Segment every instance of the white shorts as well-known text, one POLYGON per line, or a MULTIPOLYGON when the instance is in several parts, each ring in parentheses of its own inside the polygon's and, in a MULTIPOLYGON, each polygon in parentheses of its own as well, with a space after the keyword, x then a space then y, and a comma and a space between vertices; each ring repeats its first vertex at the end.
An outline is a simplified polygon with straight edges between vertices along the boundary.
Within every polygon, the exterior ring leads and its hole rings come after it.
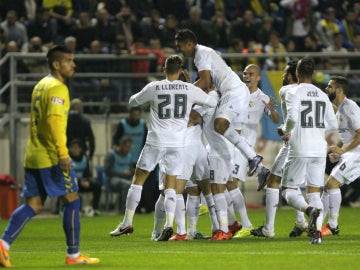
POLYGON ((302 185, 310 186, 315 187, 321 187, 324 185, 326 158, 318 157, 311 157, 307 158, 301 157, 288 157, 285 162, 283 169, 282 186, 292 188, 296 188, 302 185))
MULTIPOLYGON (((235 118, 237 122, 247 123, 248 121, 249 95, 243 93, 243 88, 231 90, 227 91, 224 95, 222 95, 218 103, 218 107, 216 109, 215 114, 215 118, 225 118, 231 123, 235 118)), ((245 91, 249 91, 246 88, 245 91)))
POLYGON ((204 145, 200 144, 185 146, 185 150, 184 157, 182 161, 184 163, 183 172, 177 177, 178 179, 189 180, 199 181, 200 180, 209 179, 210 171, 208 160, 208 153, 204 145))
POLYGON ((234 166, 233 160, 231 155, 227 155, 213 156, 209 155, 210 173, 210 182, 212 183, 221 184, 225 184, 229 181, 232 180, 232 173, 234 166))
POLYGON ((335 166, 331 172, 331 176, 335 178, 341 185, 344 184, 348 184, 352 182, 360 176, 360 155, 356 153, 346 153, 342 155, 339 161, 336 166, 335 166))
POLYGON ((284 143, 282 147, 276 157, 270 170, 270 172, 274 175, 279 176, 277 177, 282 177, 283 173, 282 171, 286 158, 287 157, 289 148, 288 146, 289 145, 284 143))
POLYGON ((146 144, 143 148, 136 166, 141 169, 148 171, 153 171, 158 162, 163 172, 169 175, 180 175, 183 171, 183 162, 178 162, 184 160, 184 147, 161 147, 153 146, 146 144))
POLYGON ((247 158, 237 149, 235 149, 234 160, 234 168, 232 172, 232 177, 236 178, 241 181, 244 182, 245 182, 247 174, 248 162, 247 158))

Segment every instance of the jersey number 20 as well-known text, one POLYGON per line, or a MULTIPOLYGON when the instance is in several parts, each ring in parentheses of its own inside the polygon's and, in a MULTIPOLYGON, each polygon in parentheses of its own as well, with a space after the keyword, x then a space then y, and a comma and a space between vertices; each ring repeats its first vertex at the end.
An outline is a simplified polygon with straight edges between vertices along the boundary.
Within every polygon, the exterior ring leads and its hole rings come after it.
POLYGON ((315 102, 307 100, 308 101, 301 101, 301 107, 305 107, 301 112, 301 127, 304 128, 313 128, 314 126, 314 117, 315 119, 315 127, 318 128, 325 128, 324 119, 326 104, 325 102, 321 101, 315 101, 315 102), (314 110, 314 115, 310 113, 314 110))

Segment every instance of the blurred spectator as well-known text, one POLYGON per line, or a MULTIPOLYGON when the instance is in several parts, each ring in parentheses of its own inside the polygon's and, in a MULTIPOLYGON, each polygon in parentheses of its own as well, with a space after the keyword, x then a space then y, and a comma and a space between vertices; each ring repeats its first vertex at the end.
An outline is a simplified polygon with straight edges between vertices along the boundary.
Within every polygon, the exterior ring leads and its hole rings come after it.
POLYGON ((211 20, 209 26, 212 32, 212 35, 214 40, 212 43, 214 44, 213 49, 221 51, 225 53, 229 45, 228 38, 231 24, 230 23, 225 17, 224 12, 223 10, 216 10, 215 14, 211 20))
MULTIPOLYGON (((131 79, 123 77, 118 78, 113 78, 111 82, 113 87, 117 94, 117 100, 120 102, 127 102, 132 94, 132 90, 131 79)), ((121 56, 121 55, 129 55, 130 52, 127 47, 126 41, 124 36, 120 34, 116 35, 115 43, 112 45, 111 52, 113 54, 121 56)), ((113 62, 113 66, 112 71, 118 73, 129 73, 131 64, 129 59, 123 59, 120 57, 118 60, 113 62)))
POLYGON ((291 15, 287 16, 286 27, 287 25, 286 36, 289 37, 293 37, 296 45, 296 51, 304 51, 304 39, 310 32, 315 26, 315 22, 313 10, 312 8, 318 5, 318 0, 299 0, 295 1, 291 0, 281 0, 280 3, 281 6, 290 10, 291 10, 291 15))
MULTIPOLYGON (((82 101, 77 98, 71 100, 69 116, 68 115, 67 134, 68 143, 69 143, 75 139, 79 140, 83 152, 82 154, 86 155, 89 159, 90 162, 93 157, 95 149, 95 140, 94 135, 92 129, 90 120, 83 115, 83 108, 82 101)), ((70 144, 68 144, 69 148, 70 144)))
MULTIPOLYGON (((0 70, 1 70, 1 80, 2 86, 9 82, 10 78, 10 61, 6 61, 0 70)), ((8 53, 16 52, 20 52, 18 44, 14 41, 8 41, 4 50, 4 55, 8 53)), ((17 59, 16 69, 16 73, 19 74, 24 73, 28 73, 28 71, 26 67, 21 59, 17 59)), ((8 90, 1 95, 2 102, 6 104, 10 104, 10 91, 8 90)), ((27 100, 25 101, 30 101, 30 96, 26 96, 27 100)))
MULTIPOLYGON (((304 40, 304 51, 307 52, 313 52, 315 53, 322 52, 324 48, 314 35, 310 34, 306 36, 304 40)), ((316 69, 323 69, 321 57, 316 57, 312 58, 314 59, 316 67, 316 69)))
POLYGON ((6 50, 7 40, 7 36, 5 34, 3 29, 2 28, 0 24, 0 57, 4 55, 6 50))
POLYGON ((51 19, 50 18, 51 27, 53 27, 53 31, 57 33, 55 42, 62 42, 65 37, 71 34, 71 29, 74 23, 72 4, 72 0, 42 0, 42 6, 48 9, 50 13, 51 19))
POLYGON ((247 9, 244 13, 243 17, 239 20, 233 23, 231 28, 230 35, 231 38, 239 38, 243 40, 244 42, 244 46, 247 47, 248 45, 248 41, 251 40, 256 40, 257 42, 257 33, 260 26, 255 19, 252 11, 247 9))
MULTIPOLYGON (((193 6, 199 7, 202 11, 201 15, 201 19, 208 21, 209 21, 213 18, 215 10, 215 7, 214 2, 216 1, 197 0, 187 0, 187 2, 191 9, 192 5, 193 6)), ((219 2, 218 0, 217 2, 219 2)))
POLYGON ((123 4, 122 3, 126 1, 112 0, 99 0, 98 2, 97 9, 106 9, 109 13, 112 18, 116 16, 117 12, 118 14, 123 6, 123 4))
MULTIPOLYGON (((36 13, 36 9, 37 11, 38 5, 37 0, 24 0, 24 2, 26 13, 26 21, 32 20, 35 19, 36 13)), ((13 1, 12 1, 10 2, 15 2, 13 1)))
POLYGON ((161 16, 160 12, 156 9, 152 9, 150 12, 150 16, 143 17, 141 20, 141 25, 143 32, 143 36, 146 40, 152 37, 156 37, 162 39, 164 34, 164 29, 165 19, 161 17, 161 16))
MULTIPOLYGON (((242 58, 238 58, 232 57, 228 59, 229 66, 232 67, 230 68, 236 72, 240 72, 241 71, 245 68, 246 64, 246 59, 242 58)), ((238 39, 233 39, 229 48, 228 49, 228 53, 235 53, 239 54, 244 52, 244 44, 242 40, 238 39)))
POLYGON ((1 23, 1 27, 4 31, 4 34, 7 35, 7 40, 10 41, 15 41, 19 47, 20 48, 26 48, 28 44, 28 37, 26 28, 24 24, 18 21, 18 17, 16 11, 12 10, 9 10, 6 15, 6 20, 1 23))
POLYGON ((333 38, 334 34, 339 33, 340 29, 339 26, 339 22, 335 17, 335 9, 332 7, 330 7, 326 9, 325 13, 323 13, 323 18, 317 23, 316 28, 316 32, 319 37, 321 42, 323 46, 327 47, 331 45, 332 45, 333 38))
POLYGON ((97 39, 101 42, 105 49, 106 48, 110 48, 112 44, 113 44, 115 40, 116 32, 115 26, 111 21, 109 12, 104 8, 98 10, 96 15, 97 19, 97 22, 95 26, 97 39))
POLYGON ((351 9, 347 9, 345 17, 341 20, 340 28, 340 32, 343 34, 344 40, 344 47, 348 49, 353 49, 354 47, 354 40, 356 35, 360 33, 360 25, 358 19, 358 14, 355 10, 351 9))
POLYGON ((170 14, 166 16, 166 20, 165 22, 163 36, 162 43, 165 50, 167 50, 167 48, 170 48, 176 51, 175 40, 174 38, 176 33, 178 30, 178 23, 179 25, 178 19, 172 14, 170 14))
MULTIPOLYGON (((285 44, 285 48, 288 53, 293 53, 297 52, 296 41, 297 40, 293 37, 290 37, 286 39, 285 44)), ((298 58, 296 57, 290 57, 289 55, 289 60, 291 61, 293 61, 291 60, 298 61, 298 58)))
MULTIPOLYGON (((49 72, 49 69, 48 64, 46 59, 42 57, 43 58, 24 58, 23 62, 27 69, 30 73, 40 73, 45 74, 49 72)), ((43 44, 41 38, 37 36, 35 36, 31 38, 29 42, 28 47, 24 52, 31 53, 46 53, 48 50, 47 46, 43 46, 43 44)))
POLYGON ((156 8, 160 10, 162 17, 165 17, 169 14, 174 14, 180 22, 188 18, 187 1, 188 0, 156 0, 156 4, 157 4, 156 8))
MULTIPOLYGON (((349 57, 350 69, 352 70, 356 70, 360 71, 360 59, 357 57, 351 57, 350 59, 349 57)), ((355 52, 360 53, 360 34, 356 34, 353 41, 354 47, 351 51, 355 52)), ((351 76, 355 79, 360 79, 360 74, 359 74, 351 76)))
MULTIPOLYGON (((82 142, 78 139, 72 139, 68 145, 69 153, 72 163, 72 165, 75 171, 79 188, 79 194, 83 193, 92 192, 92 205, 91 205, 94 210, 95 215, 99 215, 100 213, 99 209, 99 205, 101 194, 102 189, 101 184, 93 180, 90 167, 90 163, 88 157, 84 153, 82 146, 82 142)), ((82 204, 82 209, 84 206, 82 204)))
MULTIPOLYGON (((23 0, 3 0, 1 1, 0 2, 0 12, 1 20, 3 20, 6 16, 8 11, 12 10, 16 12, 19 20, 23 22, 28 19, 27 16, 27 11, 25 5, 25 1, 23 0)), ((31 1, 26 1, 28 2, 36 5, 35 0, 31 1)))
POLYGON ((131 46, 133 44, 134 40, 139 38, 143 38, 143 31, 140 24, 137 22, 133 15, 129 6, 123 6, 118 14, 116 14, 116 20, 117 18, 116 27, 116 33, 124 36, 126 40, 128 50, 131 46))
POLYGON ((74 52, 74 54, 78 52, 77 49, 77 39, 75 37, 71 36, 67 36, 64 40, 64 46, 69 49, 73 54, 74 52))
POLYGON ((125 211, 126 207, 126 198, 128 190, 131 184, 131 180, 134 173, 134 168, 131 162, 132 159, 130 149, 132 145, 132 137, 125 136, 120 139, 105 157, 104 162, 104 168, 107 178, 108 176, 110 190, 114 192, 119 192, 120 197, 119 202, 119 211, 122 215, 125 211))
POLYGON ((157 57, 156 59, 151 61, 150 68, 150 72, 163 72, 163 68, 165 61, 165 53, 163 49, 162 50, 162 46, 160 38, 156 37, 151 37, 149 40, 149 45, 150 53, 156 55, 157 57))
POLYGON ((130 0, 132 1, 127 1, 129 6, 138 20, 149 15, 151 10, 156 8, 155 3, 155 1, 151 0, 130 0))
POLYGON ((76 38, 77 42, 76 50, 80 52, 88 52, 91 41, 95 40, 96 38, 96 31, 95 26, 96 22, 91 20, 89 12, 83 11, 81 12, 80 12, 73 28, 71 32, 74 37, 76 38))
POLYGON ((343 47, 343 36, 341 33, 337 33, 333 35, 333 40, 332 45, 331 45, 324 49, 324 52, 328 53, 327 56, 325 64, 325 69, 329 70, 346 72, 350 70, 349 60, 348 58, 343 56, 341 57, 337 57, 336 54, 339 53, 348 53, 347 49, 343 47))
POLYGON ((122 118, 116 127, 112 140, 114 146, 122 137, 127 136, 131 137, 133 141, 132 146, 130 151, 132 155, 131 163, 135 166, 140 155, 142 149, 145 143, 147 134, 147 129, 145 121, 141 116, 142 111, 140 107, 131 107, 129 112, 129 116, 126 118, 122 118))
POLYGON ((44 45, 50 47, 56 35, 56 32, 54 32, 54 29, 50 27, 50 23, 49 22, 50 18, 50 14, 48 9, 41 7, 39 7, 36 12, 36 14, 35 19, 29 21, 27 25, 27 31, 29 38, 36 36, 40 37, 44 45))
POLYGON ((208 46, 212 46, 212 32, 211 34, 212 29, 209 28, 209 22, 202 19, 201 20, 202 9, 196 6, 192 6, 189 12, 189 19, 182 21, 181 22, 181 28, 187 28, 193 31, 198 40, 199 44, 202 44, 208 46))
MULTIPOLYGON (((242 53, 245 54, 251 53, 256 54, 262 54, 262 44, 257 42, 255 41, 257 40, 250 40, 249 39, 247 48, 244 49, 242 53)), ((256 57, 250 56, 245 59, 245 63, 246 62, 245 66, 252 64, 259 65, 257 66, 262 66, 262 62, 264 62, 264 61, 256 57)))
MULTIPOLYGON (((280 41, 279 34, 275 31, 270 34, 269 42, 264 48, 264 53, 272 54, 281 53, 285 53, 287 52, 285 47, 280 41)), ((285 66, 289 62, 289 58, 284 56, 275 56, 273 57, 271 56, 265 60, 264 69, 265 70, 284 70, 285 66)))
POLYGON ((257 38, 256 40, 264 46, 268 43, 270 36, 270 35, 274 30, 275 32, 274 23, 274 19, 270 16, 265 16, 262 21, 261 27, 257 30, 257 38))

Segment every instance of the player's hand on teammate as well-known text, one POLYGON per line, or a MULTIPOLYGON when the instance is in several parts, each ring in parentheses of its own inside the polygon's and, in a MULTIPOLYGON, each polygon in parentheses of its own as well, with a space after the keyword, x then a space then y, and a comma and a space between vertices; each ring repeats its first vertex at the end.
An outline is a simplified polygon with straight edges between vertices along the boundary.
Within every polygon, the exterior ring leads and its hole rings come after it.
POLYGON ((283 127, 283 125, 282 125, 278 127, 277 130, 279 136, 284 137, 285 135, 285 134, 282 129, 283 127))
POLYGON ((70 172, 71 168, 71 161, 69 157, 65 158, 59 159, 59 165, 62 171, 68 173, 70 172))
POLYGON ((332 153, 337 153, 335 154, 341 155, 345 152, 344 151, 342 148, 335 145, 331 145, 330 147, 329 145, 329 148, 332 153))

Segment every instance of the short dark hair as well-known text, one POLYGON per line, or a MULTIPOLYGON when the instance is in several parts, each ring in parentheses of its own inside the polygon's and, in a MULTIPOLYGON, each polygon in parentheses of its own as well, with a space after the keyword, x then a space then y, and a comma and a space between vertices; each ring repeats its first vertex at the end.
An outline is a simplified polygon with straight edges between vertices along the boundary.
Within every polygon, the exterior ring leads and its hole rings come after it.
POLYGON ((74 139, 73 139, 69 142, 68 146, 70 147, 74 145, 77 145, 81 148, 83 148, 83 144, 81 140, 76 138, 74 139))
POLYGON ((178 55, 172 55, 168 57, 167 58, 165 62, 165 70, 167 74, 174 74, 178 72, 182 69, 183 62, 181 57, 178 55))
POLYGON ((332 75, 329 79, 334 81, 336 86, 341 88, 345 96, 347 95, 348 91, 349 84, 348 79, 342 76, 336 75, 332 75))
POLYGON ((298 72, 301 77, 310 78, 312 77, 315 67, 315 63, 313 58, 307 57, 303 57, 305 58, 300 59, 297 64, 297 68, 298 72))
POLYGON ((117 146, 125 144, 127 142, 133 142, 132 138, 129 136, 124 136, 122 137, 121 137, 115 145, 117 146))
POLYGON ((189 41, 195 43, 193 44, 198 44, 197 39, 194 33, 189 29, 181 29, 176 33, 175 38, 175 40, 179 42, 187 42, 189 41))
POLYGON ((52 70, 54 69, 52 64, 54 63, 52 62, 59 61, 59 63, 62 59, 64 54, 72 54, 71 50, 62 45, 56 45, 50 49, 47 54, 48 65, 49 65, 50 70, 52 70))
POLYGON ((298 61, 293 60, 293 61, 288 62, 287 65, 289 67, 287 71, 291 76, 293 81, 296 82, 298 81, 298 79, 296 75, 296 70, 298 61))

